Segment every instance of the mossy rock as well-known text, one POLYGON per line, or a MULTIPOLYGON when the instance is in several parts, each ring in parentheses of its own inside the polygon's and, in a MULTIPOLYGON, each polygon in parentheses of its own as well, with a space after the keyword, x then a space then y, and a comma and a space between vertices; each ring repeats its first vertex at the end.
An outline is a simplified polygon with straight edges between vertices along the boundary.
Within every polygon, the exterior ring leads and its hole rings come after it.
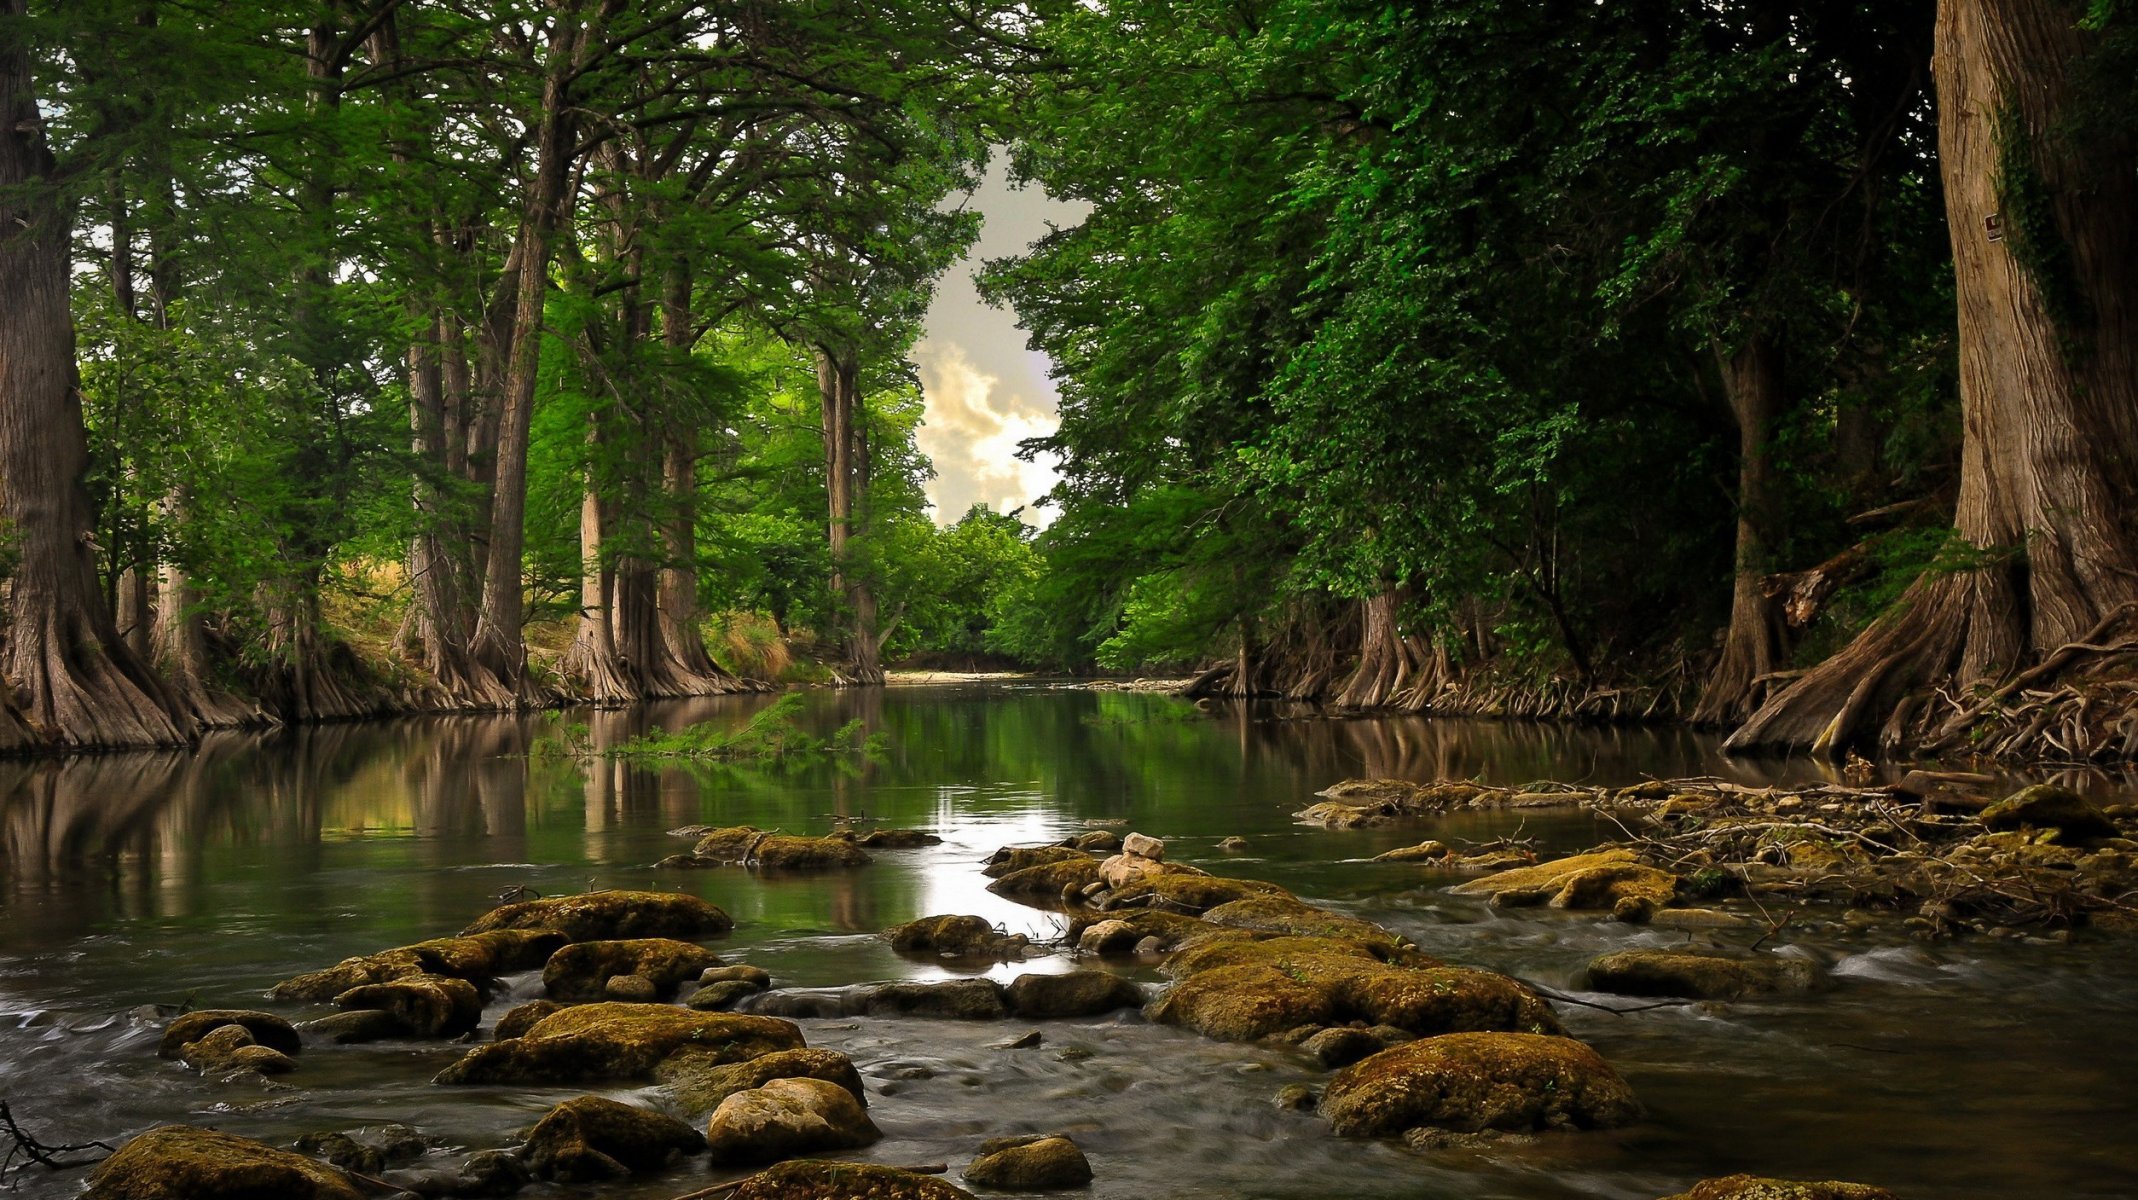
POLYGON ((1405 941, 1400 935, 1371 922, 1321 909, 1288 895, 1250 895, 1215 906, 1204 912, 1201 919, 1211 924, 1279 935, 1342 938, 1365 942, 1384 942, 1399 944, 1405 941))
POLYGON ((493 1040, 503 1041, 523 1036, 527 1031, 547 1017, 563 1010, 564 1005, 552 1000, 538 999, 515 1006, 500 1017, 493 1032, 493 1040))
POLYGON ((1392 804, 1382 803, 1357 804, 1331 800, 1316 803, 1294 814, 1295 819, 1302 823, 1333 830, 1376 827, 1392 823, 1397 810, 1392 804))
POLYGON ((705 834, 696 844, 691 854, 701 861, 759 867, 771 870, 808 871, 842 869, 863 866, 872 859, 848 837, 806 837, 766 832, 750 826, 716 829, 705 834))
POLYGON ((591 1000, 603 997, 607 981, 613 976, 639 976, 651 983, 655 999, 671 997, 682 983, 696 978, 704 971, 724 964, 716 954, 690 942, 668 938, 577 941, 558 950, 548 961, 543 970, 544 989, 551 997, 561 1000, 591 1000))
POLYGON ((179 1125, 166 1125, 137 1136, 96 1167, 89 1178, 83 1200, 362 1200, 362 1194, 341 1172, 309 1158, 234 1135, 179 1125))
POLYGON ((1080 913, 1068 923, 1067 936, 1082 948, 1099 953, 1126 953, 1147 938, 1155 938, 1169 951, 1201 941, 1252 939, 1252 931, 1213 925, 1199 918, 1157 909, 1126 909, 1101 913, 1080 913), (1102 923, 1117 926, 1111 936, 1094 945, 1083 946, 1084 932, 1102 923))
POLYGON ((733 928, 733 920, 721 909, 697 897, 681 893, 617 890, 541 899, 505 905, 491 911, 463 930, 463 937, 501 930, 557 930, 571 941, 606 940, 656 937, 694 939, 722 934, 733 928))
POLYGON ((988 1140, 982 1146, 964 1173, 965 1180, 980 1186, 1004 1191, 1053 1191, 1087 1186, 1093 1178, 1091 1166, 1079 1147, 1069 1138, 1057 1135, 1032 1135, 988 1140))
POLYGON ((398 1016, 388 1011, 372 1009, 355 1009, 307 1022, 301 1028, 307 1036, 343 1045, 367 1043, 414 1036, 414 1030, 398 1016))
POLYGON ((1570 1038, 1520 1033, 1475 1032, 1429 1037, 1380 1052, 1338 1073, 1324 1091, 1318 1108, 1340 1136, 1388 1136, 1418 1127, 1466 1132, 1612 1128, 1637 1122, 1644 1113, 1629 1087, 1593 1049, 1570 1038))
POLYGON ((662 1059, 687 1046, 734 1063, 781 1050, 804 1048, 803 1034, 793 1023, 773 1018, 726 1013, 706 1013, 665 1006, 606 1002, 566 1008, 540 1020, 519 1037, 477 1047, 435 1077, 439 1084, 568 1084, 649 1079, 662 1059))
POLYGON ((1739 955, 1671 950, 1635 949, 1600 956, 1588 966, 1589 983, 1594 990, 1632 996, 1670 996, 1703 999, 1731 1000, 1751 995, 1807 992, 1821 981, 1817 966, 1808 960, 1759 955, 1739 955))
POLYGON ((1176 912, 1187 910, 1199 913, 1245 899, 1294 899, 1288 891, 1276 885, 1256 880, 1235 879, 1204 874, 1166 874, 1148 877, 1139 882, 1113 889, 1107 897, 1106 906, 1109 910, 1146 906, 1163 906, 1176 912))
POLYGON ((293 977, 276 984, 270 994, 276 1000, 325 1002, 353 988, 424 975, 436 975, 465 979, 482 987, 496 976, 541 967, 548 957, 568 940, 567 934, 548 928, 493 929, 476 935, 434 939, 342 961, 333 967, 293 977))
POLYGON ((1479 969, 1456 967, 1410 968, 1383 966, 1348 974, 1335 988, 1345 1010, 1361 1020, 1422 1036, 1471 1031, 1513 1031, 1538 1034, 1558 1034, 1564 1031, 1548 1003, 1525 985, 1505 975, 1479 969))
POLYGON ((376 1010, 390 1013, 419 1037, 456 1037, 474 1030, 480 1022, 483 1006, 482 995, 466 980, 445 976, 421 975, 353 988, 334 997, 334 1004, 345 1010, 376 1010))
POLYGON ((251 1033, 243 1025, 225 1024, 216 1027, 196 1040, 181 1047, 180 1056, 184 1062, 205 1074, 223 1074, 248 1071, 264 1075, 284 1074, 296 1070, 295 1060, 279 1051, 256 1043, 251 1033))
POLYGON ((858 1148, 880 1140, 882 1135, 856 1098, 841 1085, 809 1076, 793 1076, 774 1079, 757 1088, 734 1093, 720 1102, 707 1122, 706 1139, 713 1163, 730 1164, 773 1161, 819 1151, 858 1148))
POLYGON ((887 849, 892 850, 920 848, 942 844, 944 838, 931 832, 911 829, 882 829, 872 831, 852 839, 856 845, 869 849, 887 849))
POLYGON ((165 1028, 159 1046, 159 1056, 166 1058, 178 1058, 184 1046, 223 1026, 232 1025, 242 1026, 256 1043, 287 1054, 295 1055, 301 1051, 301 1038, 290 1022, 277 1015, 249 1010, 208 1009, 185 1013, 173 1018, 165 1028))
POLYGON ((1393 849, 1374 856, 1372 862, 1410 862, 1446 860, 1455 853, 1448 845, 1436 840, 1428 840, 1414 845, 1393 849))
POLYGON ((655 1079, 670 1089, 680 1107, 693 1114, 713 1111, 729 1096, 760 1087, 778 1078, 810 1077, 833 1083, 848 1090, 865 1108, 867 1095, 857 1069, 845 1054, 825 1049, 804 1049, 779 1051, 737 1063, 724 1061, 719 1056, 688 1047, 665 1058, 655 1070, 655 1079))
POLYGON ((983 874, 990 878, 1000 878, 1034 867, 1064 862, 1087 862, 1096 867, 1099 860, 1083 850, 1059 845, 1037 847, 1003 847, 994 852, 983 867, 983 874))
POLYGON ((1661 907, 1675 900, 1678 880, 1668 872, 1640 864, 1631 850, 1612 849, 1531 865, 1514 867, 1452 888, 1453 894, 1486 896, 1498 908, 1547 903, 1552 907, 1571 910, 1615 910, 1622 904, 1661 907))
POLYGON ((891 928, 883 933, 894 949, 902 953, 968 959, 1005 959, 1020 956, 1030 941, 1023 935, 1007 935, 984 918, 971 915, 940 915, 926 917, 891 928))
POLYGON ((700 1011, 729 1011, 745 1000, 768 990, 767 986, 761 985, 753 980, 727 979, 703 984, 693 991, 686 1002, 688 1007, 700 1011))
POLYGON ((1318 1060, 1323 1066, 1334 1069, 1350 1065, 1391 1047, 1416 1038, 1407 1031, 1388 1026, 1363 1027, 1357 1026, 1343 1026, 1324 1029, 1304 1039, 1299 1045, 1300 1050, 1318 1060))
POLYGON ((1443 965, 1438 961, 1407 946, 1340 938, 1301 936, 1263 938, 1200 939, 1180 950, 1164 965, 1167 973, 1177 978, 1224 966, 1255 964, 1289 967, 1296 962, 1324 959, 1351 960, 1351 966, 1388 965, 1427 967, 1443 965))
POLYGON ((533 1129, 521 1154, 536 1177, 570 1183, 588 1183, 660 1171, 682 1156, 702 1152, 707 1141, 696 1129, 674 1117, 595 1096, 585 1096, 556 1105, 533 1129))
POLYGON ((1740 1174, 1700 1181, 1687 1191, 1662 1200, 1900 1200, 1896 1194, 1880 1187, 1839 1181, 1792 1181, 1740 1174))
POLYGON ((1146 1002, 1142 990, 1129 980, 1105 971, 1080 970, 1059 974, 1028 973, 1019 976, 1006 987, 1005 992, 1011 1012, 1023 1019, 1060 1019, 1096 1016, 1124 1008, 1139 1008, 1146 1002))
POLYGON ((905 1017, 964 1020, 1000 1020, 1009 1015, 1001 986, 990 979, 972 978, 930 982, 898 982, 862 989, 852 996, 849 1007, 854 1014, 876 1017, 905 1017))
POLYGON ((1001 875, 987 889, 1001 896, 1022 901, 1058 902, 1066 889, 1080 891, 1100 881, 1099 860, 1073 851, 1076 857, 1037 864, 1001 875))
POLYGON ((1336 998, 1328 987, 1296 979, 1281 969, 1259 965, 1240 965, 1200 971, 1174 984, 1145 1010, 1154 1023, 1183 1025, 1220 1041, 1257 1041, 1298 1027, 1336 1024, 1344 1021, 1336 998))
POLYGON ((731 1194, 731 1200, 974 1200, 971 1193, 933 1176, 871 1164, 804 1159, 781 1163, 743 1181, 731 1194))
POLYGON ((2106 814, 2069 789, 2047 784, 2037 784, 2022 789, 1982 811, 1979 818, 1987 828, 1996 831, 2026 828, 2057 830, 2059 842, 2078 844, 2117 836, 2118 828, 2106 814))
POLYGON ((1513 794, 1507 789, 1493 788, 1467 781, 1442 781, 1426 784, 1396 779, 1354 779, 1340 782, 1317 794, 1327 799, 1355 804, 1379 804, 1407 813, 1443 813, 1463 808, 1499 802, 1496 798, 1513 794))

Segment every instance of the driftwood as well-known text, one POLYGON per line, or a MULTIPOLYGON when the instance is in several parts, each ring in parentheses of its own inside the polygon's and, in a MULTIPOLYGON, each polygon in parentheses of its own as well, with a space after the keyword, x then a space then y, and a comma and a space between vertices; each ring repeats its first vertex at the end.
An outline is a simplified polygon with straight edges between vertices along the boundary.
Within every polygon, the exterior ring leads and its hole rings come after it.
POLYGON ((0 1155, 0 1182, 32 1164, 56 1171, 91 1165, 115 1152, 115 1148, 101 1141, 93 1140, 84 1143, 56 1144, 44 1143, 19 1125, 7 1101, 0 1100, 0 1137, 7 1140, 6 1152, 0 1155), (93 1150, 102 1150, 102 1154, 81 1158, 67 1158, 93 1150))

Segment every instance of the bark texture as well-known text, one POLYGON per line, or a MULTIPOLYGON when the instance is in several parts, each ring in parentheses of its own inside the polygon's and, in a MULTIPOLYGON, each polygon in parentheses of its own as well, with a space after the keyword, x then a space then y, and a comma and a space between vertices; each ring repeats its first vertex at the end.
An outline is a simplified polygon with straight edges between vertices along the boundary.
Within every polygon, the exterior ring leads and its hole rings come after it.
POLYGON ((862 523, 868 483, 868 447, 861 403, 858 356, 850 350, 818 347, 818 365, 828 502, 828 536, 833 569, 831 585, 846 607, 845 660, 838 673, 841 683, 858 686, 878 685, 885 681, 880 650, 891 629, 879 626, 877 602, 865 572, 853 568, 852 537, 862 523))
POLYGON ((1934 66, 1938 93, 1940 158, 1956 271, 1963 436, 1962 474, 1955 516, 1957 561, 1928 571, 1888 614, 1851 645, 1766 703, 1726 744, 1735 751, 1811 749, 1834 757, 1872 741, 1903 748, 1946 718, 1915 697, 1950 675, 1965 687, 1996 680, 2079 639, 2138 596, 2138 545, 2129 516, 2138 497, 2138 158, 2129 138, 2069 139, 2074 69, 2094 36, 2075 28, 2076 10, 2054 0, 1940 0, 1934 66))
MULTIPOLYGON (((9 584, 4 668, 21 716, 0 717, 0 749, 26 749, 37 743, 69 749, 188 744, 196 727, 119 635, 96 578, 88 496, 83 485, 87 456, 69 301, 69 219, 33 92, 29 46, 18 41, 0 46, 0 513, 15 561, 9 584)), ((25 0, 1 0, 0 13, 21 20, 25 0)))
POLYGON ((1703 724, 1738 723, 1755 708, 1766 677, 1778 669, 1782 656, 1782 629, 1775 604, 1763 585, 1763 576, 1771 565, 1776 506, 1769 442, 1771 428, 1782 407, 1784 382, 1782 354, 1771 338, 1757 334, 1732 351, 1717 351, 1724 390, 1740 433, 1740 460, 1731 616, 1717 663, 1692 717, 1703 724))

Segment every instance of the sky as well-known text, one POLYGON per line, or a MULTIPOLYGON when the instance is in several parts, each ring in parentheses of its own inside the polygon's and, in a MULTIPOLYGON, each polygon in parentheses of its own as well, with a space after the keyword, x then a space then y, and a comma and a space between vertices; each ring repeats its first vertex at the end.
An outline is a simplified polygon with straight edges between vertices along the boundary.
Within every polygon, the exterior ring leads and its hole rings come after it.
MULTIPOLYGON (((985 260, 1018 254, 1053 225, 1072 225, 1080 218, 1082 207, 1048 198, 1037 186, 1011 189, 999 157, 966 205, 984 215, 984 226, 970 253, 941 280, 925 320, 925 335, 913 351, 925 402, 925 419, 917 435, 919 446, 933 461, 938 477, 926 486, 938 524, 951 524, 980 500, 1003 513, 1028 505, 1051 487, 1056 477, 1049 462, 1026 463, 1014 457, 1019 440, 1051 433, 1056 428, 1058 395, 1049 378, 1050 360, 1026 347, 1026 333, 1017 328, 1014 312, 989 308, 979 297, 973 276, 985 260)), ((1030 524, 1043 525, 1052 517, 1051 509, 1028 509, 1022 515, 1030 524)))

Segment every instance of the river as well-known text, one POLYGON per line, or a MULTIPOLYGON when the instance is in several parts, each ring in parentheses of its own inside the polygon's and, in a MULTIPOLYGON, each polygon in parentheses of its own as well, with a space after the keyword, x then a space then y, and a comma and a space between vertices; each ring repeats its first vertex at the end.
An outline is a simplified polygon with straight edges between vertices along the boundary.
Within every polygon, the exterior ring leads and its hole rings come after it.
MULTIPOLYGON (((1354 775, 1619 783, 1704 772, 1777 783, 1816 776, 1813 763, 1730 764, 1692 733, 1401 719, 1329 721, 1269 706, 1204 714, 1166 696, 992 682, 808 694, 805 723, 822 733, 856 718, 885 737, 881 753, 663 771, 530 759, 526 749, 556 718, 436 718, 216 738, 191 755, 125 755, 0 767, 0 1095, 43 1141, 117 1140, 158 1123, 190 1121, 284 1144, 297 1134, 397 1120, 458 1149, 496 1147, 578 1089, 440 1088, 427 1081, 462 1048, 419 1041, 309 1047, 279 1087, 216 1082, 156 1056, 156 1026, 129 1014, 139 1006, 257 1007, 274 981, 355 955, 456 931, 510 889, 683 888, 726 908, 738 925, 714 950, 800 988, 954 974, 892 953, 877 932, 924 914, 976 913, 1047 941, 1060 918, 991 896, 978 867, 996 846, 1054 841, 1101 823, 1165 838, 1172 858, 1288 886, 1306 899, 1390 925, 1447 961, 1493 968, 1599 1003, 1628 1003, 1580 992, 1582 965, 1602 952, 1687 937, 1539 908, 1496 913, 1421 866, 1363 861, 1428 835, 1452 842, 1519 835, 1547 851, 1580 849, 1612 835, 1584 815, 1468 816, 1391 829, 1332 832, 1293 823, 1315 790, 1354 775), (946 841, 837 875, 769 879, 738 869, 684 872, 649 865, 689 845, 665 832, 692 823, 828 832, 833 813, 937 831, 946 841)), ((1891 923, 1857 931, 1813 912, 1784 929, 1784 943, 1831 966, 1835 987, 1802 997, 1615 1013, 1561 1004, 1562 1019, 1622 1072, 1652 1113, 1639 1127, 1432 1154, 1331 1137, 1320 1119, 1273 1106, 1279 1087, 1326 1078, 1294 1051, 1215 1043, 1135 1016, 1033 1025, 865 1019, 803 1021, 810 1044, 848 1052, 862 1071, 884 1142, 855 1157, 895 1164, 964 1163, 982 1138, 1028 1131, 1068 1131, 1093 1160, 1093 1197, 1658 1197, 1730 1171, 1878 1183, 1912 1199, 2138 1196, 2138 956, 2130 943, 2095 938, 1916 942, 1891 923), (1032 1027, 1045 1039, 1033 1049, 1000 1048, 1032 1027)), ((742 719, 766 700, 750 696, 578 716, 602 745, 656 723, 742 719)), ((539 1187, 522 1194, 668 1197, 722 1179, 700 1160, 663 1176, 603 1189, 539 1187)), ((30 1168, 18 1177, 22 1197, 72 1196, 82 1177, 30 1168)), ((541 989, 526 976, 492 1001, 485 1022, 541 989)), ((1038 953, 993 975, 1069 969, 1067 957, 1038 953)), ((606 1092, 655 1100, 654 1088, 606 1092)))

